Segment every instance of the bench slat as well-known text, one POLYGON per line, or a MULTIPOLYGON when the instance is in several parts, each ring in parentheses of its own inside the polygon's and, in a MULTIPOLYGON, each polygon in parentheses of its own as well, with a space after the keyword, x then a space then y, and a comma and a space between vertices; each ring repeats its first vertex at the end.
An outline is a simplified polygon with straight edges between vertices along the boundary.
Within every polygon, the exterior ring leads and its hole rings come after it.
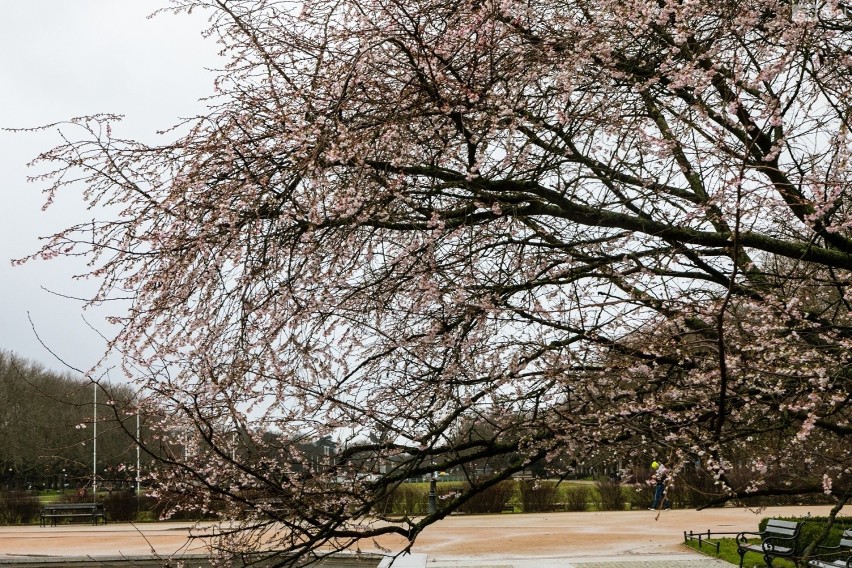
POLYGON ((800 527, 801 523, 799 522, 779 520, 777 519, 770 519, 767 523, 767 530, 771 527, 778 527, 796 530, 800 527))

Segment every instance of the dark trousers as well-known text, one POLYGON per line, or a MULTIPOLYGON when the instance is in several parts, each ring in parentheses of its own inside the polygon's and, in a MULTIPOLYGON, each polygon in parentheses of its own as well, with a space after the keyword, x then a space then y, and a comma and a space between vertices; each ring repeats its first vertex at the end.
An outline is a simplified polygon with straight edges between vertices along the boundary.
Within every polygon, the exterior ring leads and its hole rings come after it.
MULTIPOLYGON (((664 483, 657 483, 654 496, 653 502, 651 508, 656 509, 660 505, 663 498, 665 487, 664 483)), ((664 508, 669 508, 669 503, 667 499, 662 503, 664 508)))

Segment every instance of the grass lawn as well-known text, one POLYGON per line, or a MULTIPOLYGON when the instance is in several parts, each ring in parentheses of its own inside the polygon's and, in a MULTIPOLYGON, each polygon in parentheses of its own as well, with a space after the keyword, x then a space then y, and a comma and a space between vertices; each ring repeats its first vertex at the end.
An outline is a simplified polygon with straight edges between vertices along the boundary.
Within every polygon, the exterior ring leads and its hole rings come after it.
MULTIPOLYGON (((76 492, 68 489, 65 493, 54 490, 44 490, 37 493, 37 496, 41 504, 47 504, 61 502, 66 498, 70 498, 75 496, 76 492)), ((102 501, 107 494, 99 491, 96 500, 90 493, 85 501, 90 502, 93 500, 102 501)))

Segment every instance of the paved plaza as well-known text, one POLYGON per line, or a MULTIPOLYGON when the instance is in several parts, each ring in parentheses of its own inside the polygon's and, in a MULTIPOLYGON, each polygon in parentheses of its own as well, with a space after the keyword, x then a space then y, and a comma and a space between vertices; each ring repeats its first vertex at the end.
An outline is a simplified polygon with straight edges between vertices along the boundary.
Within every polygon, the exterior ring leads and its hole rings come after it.
MULTIPOLYGON (((518 514, 452 516, 426 529, 413 547, 413 552, 426 555, 427 568, 694 568, 732 565, 695 554, 682 545, 684 531, 738 532, 744 530, 755 530, 762 517, 826 515, 830 507, 771 507, 760 511, 737 508, 710 509, 703 511, 688 510, 518 514)), ((136 525, 112 523, 104 526, 64 525, 55 527, 21 526, 0 527, 0 565, 14 560, 84 557, 95 559, 102 557, 157 555, 176 558, 205 552, 205 541, 188 538, 191 532, 204 534, 186 523, 157 523, 136 525)), ((379 547, 398 550, 404 542, 384 537, 372 551, 369 544, 361 547, 364 552, 379 551, 379 547)))

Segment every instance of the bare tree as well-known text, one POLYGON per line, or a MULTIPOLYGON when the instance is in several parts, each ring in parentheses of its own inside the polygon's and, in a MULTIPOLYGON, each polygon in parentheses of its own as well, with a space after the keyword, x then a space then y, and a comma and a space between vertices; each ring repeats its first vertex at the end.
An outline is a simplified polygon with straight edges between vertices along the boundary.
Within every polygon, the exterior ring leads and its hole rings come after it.
POLYGON ((474 494, 533 463, 571 463, 605 452, 622 458, 662 456, 674 472, 694 462, 717 478, 729 496, 817 491, 844 497, 848 487, 850 300, 850 120, 852 41, 848 5, 831 0, 808 12, 786 2, 463 1, 181 0, 177 7, 211 9, 211 31, 229 57, 206 115, 177 126, 170 143, 152 147, 112 136, 116 116, 85 117, 61 126, 66 142, 39 157, 55 169, 44 177, 48 195, 80 185, 93 206, 109 205, 98 219, 57 232, 36 256, 87 255, 91 274, 103 283, 93 302, 129 295, 132 304, 114 341, 132 375, 141 373, 151 400, 198 440, 198 449, 175 457, 159 481, 166 487, 217 500, 224 514, 254 512, 231 544, 247 548, 265 530, 277 549, 297 556, 351 545, 361 538, 393 533, 409 540, 474 494), (472 486, 422 518, 379 518, 372 505, 405 479, 431 473, 438 467, 470 471, 472 486), (340 439, 342 450, 318 467, 305 467, 300 435, 340 439), (483 460, 501 464, 487 479, 472 474, 483 460), (730 476, 735 466, 750 471, 743 483, 730 476))
POLYGON ((101 480, 111 487, 133 476, 119 472, 135 465, 135 441, 125 433, 128 423, 136 421, 126 414, 116 416, 110 408, 124 408, 131 395, 128 387, 111 385, 105 381, 97 386, 99 415, 93 412, 94 394, 92 382, 68 375, 60 375, 10 353, 0 351, 0 477, 4 488, 21 489, 39 487, 57 488, 67 484, 73 487, 92 484, 93 467, 101 480), (95 421, 97 420, 97 453, 93 452, 95 421))

